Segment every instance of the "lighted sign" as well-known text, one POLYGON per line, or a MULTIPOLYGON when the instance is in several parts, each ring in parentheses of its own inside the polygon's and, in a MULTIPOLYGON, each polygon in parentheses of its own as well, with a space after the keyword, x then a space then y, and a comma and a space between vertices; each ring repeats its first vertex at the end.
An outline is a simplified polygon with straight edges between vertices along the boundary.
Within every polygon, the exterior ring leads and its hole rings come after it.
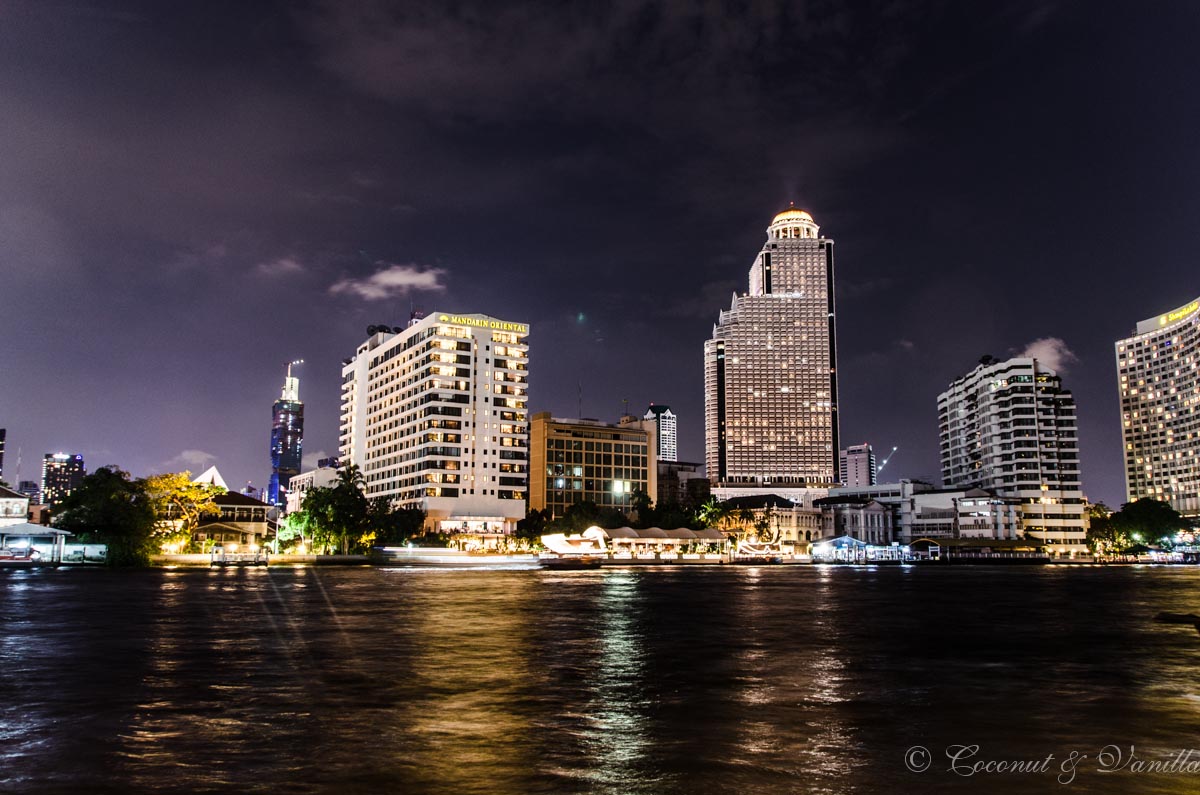
POLYGON ((1200 309, 1200 299, 1160 317, 1160 325, 1165 325, 1181 319, 1200 309))
POLYGON ((497 330, 521 333, 528 333, 528 326, 524 324, 482 319, 465 316, 451 316, 443 314, 438 317, 440 322, 497 330))

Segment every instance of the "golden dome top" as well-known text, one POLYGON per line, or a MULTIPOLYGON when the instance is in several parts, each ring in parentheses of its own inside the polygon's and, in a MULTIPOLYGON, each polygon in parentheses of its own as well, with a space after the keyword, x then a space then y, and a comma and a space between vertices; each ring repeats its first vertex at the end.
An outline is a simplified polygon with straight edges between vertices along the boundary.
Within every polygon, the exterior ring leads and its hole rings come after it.
POLYGON ((807 211, 796 208, 793 203, 786 209, 776 215, 772 222, 773 224, 783 222, 799 220, 801 221, 814 222, 813 218, 807 211))

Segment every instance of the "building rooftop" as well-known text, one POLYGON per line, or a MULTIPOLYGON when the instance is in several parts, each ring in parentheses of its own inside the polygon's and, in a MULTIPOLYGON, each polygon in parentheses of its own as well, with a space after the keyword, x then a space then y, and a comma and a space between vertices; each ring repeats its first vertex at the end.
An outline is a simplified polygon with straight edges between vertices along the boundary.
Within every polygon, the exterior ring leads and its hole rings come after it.
POLYGON ((772 221, 773 224, 795 220, 800 220, 810 222, 814 221, 813 217, 807 211, 795 208, 793 204, 792 206, 777 214, 772 221))

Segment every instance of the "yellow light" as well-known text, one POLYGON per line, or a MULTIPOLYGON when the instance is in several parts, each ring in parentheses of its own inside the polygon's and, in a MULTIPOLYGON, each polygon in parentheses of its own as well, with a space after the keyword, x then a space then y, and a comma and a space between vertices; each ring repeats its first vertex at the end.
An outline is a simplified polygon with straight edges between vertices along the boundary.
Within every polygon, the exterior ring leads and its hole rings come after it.
POLYGON ((227 551, 231 552, 235 552, 238 547, 238 543, 230 543, 225 546, 227 551))

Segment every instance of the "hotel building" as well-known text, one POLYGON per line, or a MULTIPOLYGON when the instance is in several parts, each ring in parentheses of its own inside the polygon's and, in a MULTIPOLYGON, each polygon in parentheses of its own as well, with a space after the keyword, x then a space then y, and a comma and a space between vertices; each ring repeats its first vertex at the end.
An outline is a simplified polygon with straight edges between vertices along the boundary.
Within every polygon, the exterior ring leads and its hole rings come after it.
POLYGON ((1132 336, 1115 343, 1121 405, 1127 499, 1131 502, 1148 497, 1168 502, 1174 509, 1189 517, 1200 517, 1200 299, 1138 323, 1132 336))
POLYGON ((531 470, 529 506, 531 510, 549 510, 554 518, 562 516, 573 503, 591 501, 601 508, 614 509, 628 516, 633 508, 633 494, 638 491, 646 492, 653 502, 657 493, 656 448, 653 425, 630 415, 619 425, 606 424, 594 419, 556 419, 548 412, 540 412, 532 417, 531 470))
POLYGON ((479 314, 461 315, 434 313, 403 328, 369 326, 369 336, 344 363, 341 394, 340 461, 343 466, 357 465, 364 476, 368 497, 390 497, 395 505, 425 509, 427 530, 459 535, 463 545, 492 545, 515 529, 517 521, 524 518, 528 484, 529 427, 527 407, 528 325, 479 314))
POLYGON ((942 477, 945 488, 980 488, 1018 501, 1022 530, 1028 535, 1043 541, 1053 554, 1087 552, 1085 506, 1080 484, 1078 434, 1075 401, 1070 391, 1062 388, 1061 377, 1032 358, 1014 358, 1002 362, 986 356, 974 370, 953 382, 938 398, 942 477))
POLYGON ((833 241, 819 236, 819 228, 809 213, 793 208, 777 214, 767 230, 767 240, 750 267, 748 295, 734 296, 730 308, 721 312, 711 339, 705 343, 705 464, 716 496, 727 498, 750 489, 764 489, 782 496, 786 490, 834 484, 838 477, 838 428, 834 302, 833 241))

